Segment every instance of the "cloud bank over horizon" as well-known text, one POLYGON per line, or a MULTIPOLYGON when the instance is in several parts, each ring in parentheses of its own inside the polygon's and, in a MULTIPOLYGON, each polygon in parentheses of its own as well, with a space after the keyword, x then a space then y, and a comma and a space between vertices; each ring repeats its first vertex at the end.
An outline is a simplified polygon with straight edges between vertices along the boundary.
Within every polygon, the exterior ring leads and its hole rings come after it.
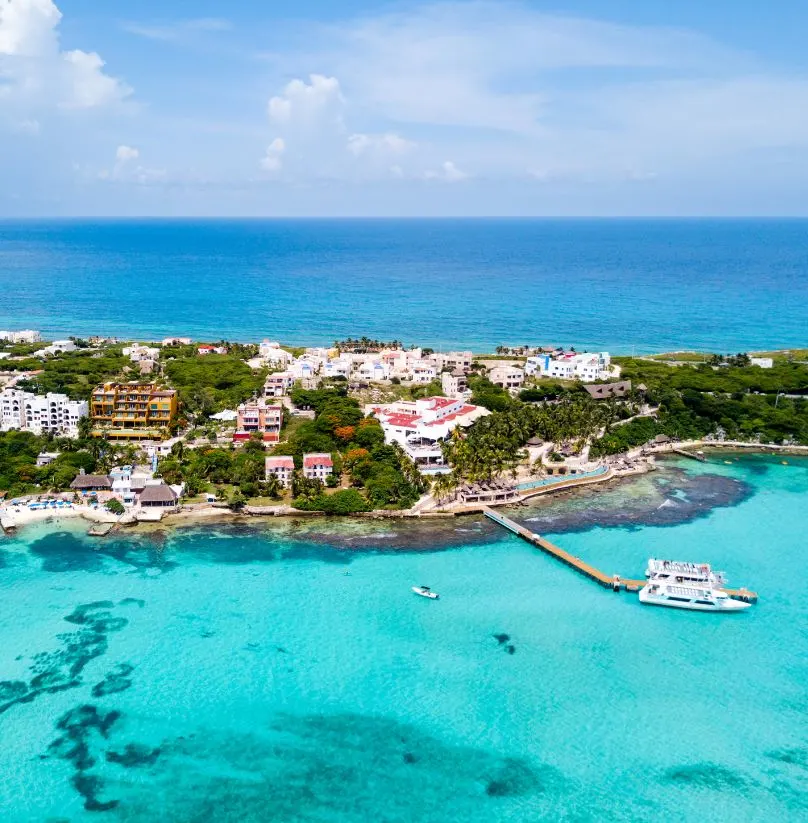
POLYGON ((808 73, 798 61, 793 66, 690 28, 628 23, 537 10, 535 3, 482 0, 409 4, 335 17, 333 12, 287 19, 250 0, 234 0, 233 18, 170 16, 170 4, 144 0, 141 20, 122 19, 91 10, 69 18, 69 0, 0 0, 0 169, 7 184, 0 196, 1 214, 445 215, 808 214, 803 192, 808 178, 808 73))

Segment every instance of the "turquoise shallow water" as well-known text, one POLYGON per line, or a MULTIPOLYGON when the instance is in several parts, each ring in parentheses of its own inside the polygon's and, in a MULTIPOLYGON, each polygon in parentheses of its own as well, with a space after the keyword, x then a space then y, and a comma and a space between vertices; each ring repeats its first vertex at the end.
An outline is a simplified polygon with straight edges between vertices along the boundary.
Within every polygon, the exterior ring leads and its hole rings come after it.
MULTIPOLYGON (((738 821, 803 820, 808 813, 807 614, 805 595, 808 460, 746 457, 734 463, 671 467, 650 478, 517 511, 518 517, 559 523, 553 540, 611 571, 637 575, 649 553, 708 560, 761 593, 761 604, 740 616, 717 616, 641 607, 633 596, 607 593, 514 538, 485 530, 486 541, 440 551, 380 552, 345 550, 345 526, 333 526, 332 545, 279 530, 226 528, 92 542, 73 526, 54 533, 33 529, 0 542, 0 806, 7 821, 436 821, 633 820, 738 821), (634 522, 612 527, 592 526, 587 514, 622 502, 634 522), (676 525, 642 525, 679 504, 688 512, 676 525), (413 597, 408 588, 415 583, 430 583, 443 597, 435 603, 413 597)), ((459 521, 458 528, 477 529, 475 521, 459 521)))

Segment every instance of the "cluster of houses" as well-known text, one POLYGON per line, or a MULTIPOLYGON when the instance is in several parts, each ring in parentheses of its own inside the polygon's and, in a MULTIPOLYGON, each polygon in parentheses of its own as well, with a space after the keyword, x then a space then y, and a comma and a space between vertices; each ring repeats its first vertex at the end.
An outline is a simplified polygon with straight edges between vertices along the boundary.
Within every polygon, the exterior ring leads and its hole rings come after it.
POLYGON ((79 419, 88 415, 88 403, 84 401, 73 401, 65 394, 53 393, 40 395, 12 388, 8 388, 0 392, 0 431, 20 430, 39 435, 50 433, 59 436, 76 438, 78 434, 79 419))
POLYGON ((25 329, 27 330, 8 331, 10 330, 0 330, 0 341, 4 341, 13 344, 31 344, 40 342, 42 338, 39 331, 25 329))
POLYGON ((159 356, 159 348, 137 344, 133 344, 123 348, 122 352, 133 364, 137 364, 141 375, 150 375, 156 368, 159 356))
POLYGON ((104 502, 117 497, 126 507, 134 507, 160 509, 171 509, 177 506, 183 491, 182 486, 170 486, 160 479, 154 478, 152 472, 142 468, 126 465, 114 469, 108 474, 96 475, 81 473, 71 482, 71 489, 85 497, 95 496, 99 501, 104 502))
MULTIPOLYGON (((467 377, 472 368, 473 354, 469 350, 426 354, 423 349, 385 349, 378 352, 341 352, 336 349, 307 348, 302 355, 296 357, 276 342, 266 340, 259 345, 259 355, 248 363, 255 368, 267 366, 275 370, 267 379, 264 394, 266 398, 284 397, 298 380, 307 388, 315 387, 322 378, 342 378, 350 382, 375 383, 397 379, 406 384, 424 385, 440 379, 443 392, 450 397, 461 397, 467 390, 467 377)), ((529 357, 524 367, 507 363, 490 365, 487 376, 494 384, 511 391, 519 391, 528 376, 549 377, 592 382, 609 379, 617 375, 617 369, 612 367, 608 352, 578 354, 557 349, 529 357)))
MULTIPOLYGON (((308 453, 303 455, 302 466, 302 473, 305 478, 325 483, 333 473, 333 463, 332 456, 327 453, 308 453)), ((266 460, 266 477, 275 476, 284 488, 291 487, 293 475, 295 470, 294 460, 293 456, 268 456, 266 460)))
POLYGON ((258 357, 248 362, 255 367, 267 366, 281 371, 269 376, 265 394, 269 397, 278 397, 297 381, 302 381, 305 387, 324 378, 343 378, 348 381, 381 382, 394 379, 413 384, 427 384, 439 378, 442 372, 459 370, 465 374, 472 367, 472 352, 452 352, 425 355, 423 349, 385 349, 378 352, 354 353, 340 353, 338 349, 318 348, 308 348, 298 357, 280 347, 279 343, 266 340, 260 344, 258 357))
POLYGON ((595 382, 608 379, 618 374, 617 368, 611 366, 611 360, 608 352, 588 353, 565 352, 559 349, 552 352, 528 357, 525 366, 525 373, 529 375, 587 382, 595 382))

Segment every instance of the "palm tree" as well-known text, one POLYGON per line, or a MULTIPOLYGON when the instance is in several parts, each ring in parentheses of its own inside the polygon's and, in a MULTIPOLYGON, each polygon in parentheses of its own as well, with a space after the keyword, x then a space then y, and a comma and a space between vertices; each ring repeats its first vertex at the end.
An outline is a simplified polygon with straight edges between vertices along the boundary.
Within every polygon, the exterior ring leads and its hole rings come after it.
POLYGON ((266 495, 273 498, 279 498, 282 493, 283 487, 278 478, 275 474, 270 474, 267 478, 265 484, 266 495))

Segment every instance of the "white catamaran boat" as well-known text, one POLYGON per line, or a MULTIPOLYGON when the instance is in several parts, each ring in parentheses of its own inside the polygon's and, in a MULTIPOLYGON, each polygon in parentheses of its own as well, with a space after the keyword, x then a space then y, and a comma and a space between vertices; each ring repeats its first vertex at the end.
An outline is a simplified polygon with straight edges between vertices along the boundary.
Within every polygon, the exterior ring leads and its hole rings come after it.
POLYGON ((665 606, 692 610, 736 612, 749 608, 749 603, 734 599, 721 589, 705 586, 683 585, 650 580, 639 592, 640 602, 644 604, 665 606))
POLYGON ((687 562, 673 561, 650 558, 645 575, 648 580, 656 582, 667 582, 679 584, 694 584, 717 588, 727 585, 725 573, 713 571, 709 564, 699 564, 687 562))
POLYGON ((703 611, 740 611, 748 608, 750 604, 730 597, 721 587, 725 585, 726 579, 723 573, 713 571, 709 564, 700 564, 651 558, 645 575, 648 581, 639 594, 640 603, 703 611))

